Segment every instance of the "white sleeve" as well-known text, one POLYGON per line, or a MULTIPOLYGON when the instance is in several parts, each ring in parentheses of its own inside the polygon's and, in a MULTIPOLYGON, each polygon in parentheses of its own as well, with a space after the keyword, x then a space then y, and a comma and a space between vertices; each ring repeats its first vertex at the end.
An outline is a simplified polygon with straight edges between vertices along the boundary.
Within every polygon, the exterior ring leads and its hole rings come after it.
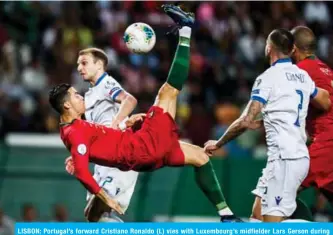
POLYGON ((109 77, 105 83, 103 84, 104 86, 104 90, 106 98, 114 102, 116 98, 123 89, 121 86, 114 78, 110 77, 109 77))
POLYGON ((314 81, 310 78, 310 96, 311 100, 312 98, 316 98, 314 97, 316 96, 318 92, 318 88, 316 86, 314 81))
POLYGON ((271 84, 269 77, 261 75, 256 79, 252 89, 251 96, 251 100, 255 100, 260 102, 265 105, 267 102, 270 96, 273 86, 273 84, 271 84))

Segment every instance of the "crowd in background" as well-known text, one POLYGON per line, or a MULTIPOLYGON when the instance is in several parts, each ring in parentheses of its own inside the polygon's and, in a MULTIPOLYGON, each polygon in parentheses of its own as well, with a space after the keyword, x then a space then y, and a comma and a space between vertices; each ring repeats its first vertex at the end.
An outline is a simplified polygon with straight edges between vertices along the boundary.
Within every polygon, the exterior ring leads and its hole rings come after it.
MULTIPOLYGON (((54 85, 63 82, 71 83, 84 94, 89 85, 82 81, 76 70, 78 50, 92 46, 104 49, 109 57, 108 73, 121 83, 124 88, 138 99, 139 103, 136 111, 146 111, 153 101, 159 87, 166 79, 173 57, 178 39, 176 35, 165 36, 174 22, 159 9, 162 2, 97 1, 93 2, 57 2, 53 1, 29 2, 0 2, 0 137, 9 132, 27 132, 52 133, 58 131, 58 118, 48 104, 48 89, 54 85), (130 54, 123 41, 123 33, 128 25, 135 22, 145 22, 153 27, 157 36, 156 46, 150 54, 142 55, 130 54)), ((331 18, 333 12, 332 5, 322 1, 308 2, 287 2, 186 2, 187 9, 196 13, 196 23, 192 33, 190 72, 188 81, 179 98, 178 115, 178 122, 181 128, 182 137, 202 146, 206 140, 220 137, 226 129, 240 114, 249 97, 253 80, 269 66, 263 55, 267 36, 272 29, 280 27, 290 29, 297 25, 307 25, 313 29, 318 38, 318 56, 333 67, 333 30, 331 18)), ((219 156, 229 156, 241 158, 265 158, 265 140, 263 131, 255 131, 244 135, 221 149, 219 156)))
MULTIPOLYGON (((89 86, 81 80, 76 70, 77 57, 79 49, 94 46, 105 49, 109 58, 108 72, 122 84, 124 88, 139 100, 137 111, 146 111, 153 101, 159 87, 166 79, 178 40, 176 35, 165 36, 173 21, 159 9, 162 2, 113 2, 107 1, 85 2, 43 2, 0 2, 0 111, 1 121, 0 127, 2 136, 8 132, 39 132, 43 133, 56 132, 58 128, 58 119, 48 104, 48 91, 51 86, 63 82, 70 82, 83 93, 89 86), (146 55, 130 54, 122 40, 124 29, 133 22, 144 22, 149 24, 156 30, 157 42, 152 52, 146 55)), ((219 137, 230 123, 237 118, 248 99, 253 81, 268 65, 264 55, 265 40, 271 30, 280 27, 290 29, 296 25, 307 24, 314 30, 318 38, 318 56, 333 66, 332 41, 331 6, 325 2, 288 2, 198 2, 186 3, 187 9, 196 13, 196 24, 192 34, 190 75, 188 82, 179 99, 178 118, 183 138, 187 138, 195 144, 202 145, 207 139, 219 137)), ((265 157, 264 136, 262 131, 249 133, 230 143, 220 151, 220 156, 246 157, 265 157)))
MULTIPOLYGON (((27 203, 21 206, 21 217, 19 221, 20 222, 42 222, 40 221, 48 222, 46 221, 53 222, 69 222, 68 217, 68 212, 67 208, 63 205, 59 204, 54 205, 52 209, 52 217, 47 220, 46 219, 46 218, 41 219, 38 214, 38 209, 35 208, 35 206, 29 203, 27 203)), ((14 233, 15 221, 11 218, 5 215, 1 209, 0 207, 0 234, 3 235, 14 235, 14 233)))

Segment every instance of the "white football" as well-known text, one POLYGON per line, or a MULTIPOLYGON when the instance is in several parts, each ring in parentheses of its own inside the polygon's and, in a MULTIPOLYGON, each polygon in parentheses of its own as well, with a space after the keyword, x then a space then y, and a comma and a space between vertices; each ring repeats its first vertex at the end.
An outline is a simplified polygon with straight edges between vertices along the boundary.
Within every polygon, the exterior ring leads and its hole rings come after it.
POLYGON ((154 31, 150 25, 143 23, 137 22, 139 23, 134 23, 127 27, 124 34, 124 43, 125 41, 127 47, 131 52, 139 54, 146 53, 147 53, 152 50, 155 45, 156 41, 156 35, 154 31))

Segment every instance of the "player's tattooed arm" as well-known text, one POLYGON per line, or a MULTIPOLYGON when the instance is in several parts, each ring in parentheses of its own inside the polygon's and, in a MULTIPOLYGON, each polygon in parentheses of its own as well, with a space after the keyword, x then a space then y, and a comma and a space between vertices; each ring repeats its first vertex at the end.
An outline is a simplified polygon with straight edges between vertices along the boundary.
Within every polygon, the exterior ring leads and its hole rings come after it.
POLYGON ((251 100, 242 114, 237 120, 232 123, 222 137, 217 141, 216 146, 219 147, 223 146, 227 143, 240 135, 248 129, 252 129, 252 130, 260 128, 263 124, 263 122, 261 119, 257 120, 256 119, 258 115, 261 111, 263 107, 263 103, 253 100, 252 101, 251 100))

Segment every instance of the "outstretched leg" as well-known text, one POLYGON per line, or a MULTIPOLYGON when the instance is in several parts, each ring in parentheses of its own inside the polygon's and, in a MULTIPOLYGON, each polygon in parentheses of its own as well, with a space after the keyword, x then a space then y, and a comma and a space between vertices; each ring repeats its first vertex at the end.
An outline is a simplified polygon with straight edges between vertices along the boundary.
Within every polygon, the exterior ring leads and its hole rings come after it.
POLYGON ((167 81, 160 89, 156 98, 154 105, 162 108, 164 112, 168 112, 175 119, 176 109, 177 97, 185 82, 188 76, 189 69, 190 51, 190 47, 191 27, 194 22, 194 18, 188 13, 186 13, 176 6, 168 5, 163 6, 165 12, 181 27, 179 30, 179 41, 175 55, 168 76, 167 81))
MULTIPOLYGON (((194 22, 192 15, 183 11, 178 7, 171 5, 163 6, 164 10, 177 24, 182 29, 179 29, 179 41, 173 62, 168 75, 167 81, 160 89, 156 98, 154 105, 163 109, 163 111, 169 113, 173 119, 175 118, 177 97, 185 82, 188 76, 190 56, 190 45, 191 27, 194 22)), ((212 165, 207 154, 206 155, 202 148, 184 142, 180 142, 180 149, 175 147, 167 157, 170 166, 183 165, 181 164, 193 165, 195 168, 195 178, 198 185, 205 195, 216 208, 221 217, 221 221, 226 222, 237 222, 242 221, 236 217, 235 217, 227 205, 212 165)))
POLYGON ((227 204, 220 186, 219 182, 217 178, 212 164, 208 156, 203 149, 197 146, 180 141, 180 145, 183 153, 185 157, 185 164, 195 166, 195 179, 197 184, 205 195, 216 208, 218 212, 221 217, 221 222, 241 222, 241 220, 235 216, 233 214, 227 204))

